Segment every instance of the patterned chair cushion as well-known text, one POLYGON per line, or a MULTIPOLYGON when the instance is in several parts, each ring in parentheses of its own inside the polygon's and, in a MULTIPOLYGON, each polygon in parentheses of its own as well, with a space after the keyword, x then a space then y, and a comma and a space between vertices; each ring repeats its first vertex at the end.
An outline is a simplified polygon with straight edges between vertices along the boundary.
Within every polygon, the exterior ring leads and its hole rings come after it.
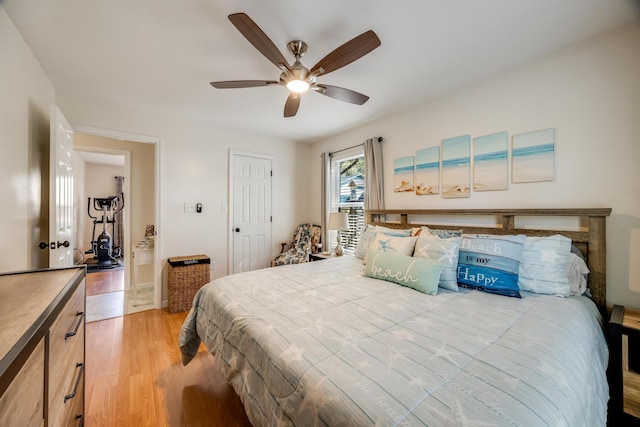
POLYGON ((295 235, 292 246, 290 249, 278 255, 271 265, 275 266, 308 262, 309 255, 311 251, 312 238, 311 235, 311 224, 301 224, 298 228, 295 235))

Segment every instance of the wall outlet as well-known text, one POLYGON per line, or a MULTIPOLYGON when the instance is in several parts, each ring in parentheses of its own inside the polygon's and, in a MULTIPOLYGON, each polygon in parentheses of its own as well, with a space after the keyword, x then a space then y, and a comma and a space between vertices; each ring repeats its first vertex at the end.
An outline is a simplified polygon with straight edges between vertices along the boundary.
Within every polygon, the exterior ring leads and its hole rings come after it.
POLYGON ((212 260, 210 262, 210 270, 216 270, 216 262, 212 260))
POLYGON ((195 203, 191 202, 187 203, 186 201, 184 204, 184 212, 187 213, 194 213, 195 211, 195 203))

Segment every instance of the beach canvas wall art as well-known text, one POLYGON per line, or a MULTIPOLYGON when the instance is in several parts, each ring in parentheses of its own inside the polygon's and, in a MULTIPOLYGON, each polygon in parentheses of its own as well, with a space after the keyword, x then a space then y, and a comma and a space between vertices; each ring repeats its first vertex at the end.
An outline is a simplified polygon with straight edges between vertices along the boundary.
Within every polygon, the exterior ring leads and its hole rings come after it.
POLYGON ((507 131, 474 138, 473 141, 473 156, 474 160, 473 169, 473 191, 484 191, 507 190, 508 186, 508 135, 507 131))
POLYGON ((407 157, 397 158, 394 162, 394 192, 414 192, 414 156, 409 156, 407 157))
POLYGON ((416 152, 415 179, 416 186, 415 191, 417 195, 434 195, 439 193, 440 156, 440 147, 433 147, 431 148, 423 149, 416 152))
POLYGON ((471 139, 470 134, 458 137, 446 139, 442 141, 442 191, 441 193, 443 198, 464 198, 470 196, 470 145, 471 139))
POLYGON ((555 130, 552 128, 515 135, 512 138, 512 183, 519 183, 549 181, 553 181, 555 169, 554 165, 555 159, 555 130))

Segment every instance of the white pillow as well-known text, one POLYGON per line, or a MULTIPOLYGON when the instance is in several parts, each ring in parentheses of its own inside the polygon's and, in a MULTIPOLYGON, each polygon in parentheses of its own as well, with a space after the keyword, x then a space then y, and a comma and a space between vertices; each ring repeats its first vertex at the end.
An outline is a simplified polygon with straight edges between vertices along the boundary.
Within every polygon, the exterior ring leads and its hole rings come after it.
POLYGON ((366 255, 370 245, 374 238, 376 231, 376 227, 366 224, 363 230, 358 239, 358 242, 354 254, 357 258, 363 259, 366 255))
POLYGON ((583 295, 587 290, 587 276, 590 271, 582 258, 571 252, 568 259, 567 270, 568 279, 570 287, 570 295, 583 295))
POLYGON ((409 236, 412 230, 407 230, 393 229, 385 227, 366 224, 358 240, 354 255, 360 259, 364 259, 371 244, 375 236, 376 232, 379 232, 395 236, 409 236))
POLYGON ((426 233, 421 233, 416 242, 413 256, 419 258, 424 258, 442 262, 443 266, 439 281, 439 287, 458 292, 457 274, 458 255, 461 241, 461 237, 440 238, 440 237, 426 233))
POLYGON ((524 245, 522 261, 520 265, 518 282, 520 290, 542 294, 548 294, 566 297, 570 295, 570 288, 567 273, 567 267, 571 245, 571 239, 561 235, 554 235, 547 237, 527 237, 524 245))
POLYGON ((370 246, 370 249, 387 253, 395 253, 401 255, 410 256, 414 253, 414 248, 417 237, 405 236, 406 237, 394 236, 380 232, 376 232, 375 236, 370 246))

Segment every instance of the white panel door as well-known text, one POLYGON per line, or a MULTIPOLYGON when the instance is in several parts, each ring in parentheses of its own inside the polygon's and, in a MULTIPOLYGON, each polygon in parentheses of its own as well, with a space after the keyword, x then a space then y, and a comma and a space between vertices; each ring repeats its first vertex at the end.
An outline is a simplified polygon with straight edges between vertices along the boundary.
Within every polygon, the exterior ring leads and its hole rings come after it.
POLYGON ((73 265, 73 180, 72 159, 73 145, 73 129, 64 117, 58 107, 52 105, 50 123, 50 160, 49 227, 49 268, 67 267, 73 265))
POLYGON ((233 239, 233 258, 231 263, 234 273, 254 270, 270 266, 271 254, 271 159, 259 158, 248 155, 232 154, 233 170, 233 219, 232 227, 233 239))

